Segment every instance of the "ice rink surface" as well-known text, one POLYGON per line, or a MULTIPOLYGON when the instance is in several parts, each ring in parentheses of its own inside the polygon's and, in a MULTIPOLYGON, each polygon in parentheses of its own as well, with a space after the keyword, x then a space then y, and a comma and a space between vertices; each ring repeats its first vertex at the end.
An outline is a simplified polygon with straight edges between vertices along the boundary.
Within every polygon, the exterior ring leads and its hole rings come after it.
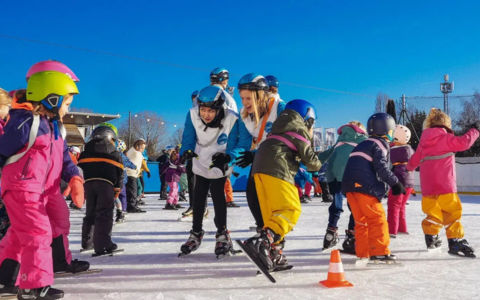
MULTIPOLYGON (((328 215, 328 204, 321 203, 320 197, 302 206, 302 214, 296 227, 286 238, 286 246, 284 253, 294 268, 289 272, 273 274, 278 283, 272 284, 262 275, 256 276, 256 268, 243 254, 218 261, 214 253, 215 232, 213 207, 209 198, 210 217, 204 223, 205 236, 201 246, 197 251, 185 257, 177 258, 180 247, 188 238, 191 223, 177 221, 184 209, 176 211, 162 211, 166 201, 158 201, 158 195, 147 195, 146 214, 129 214, 125 223, 113 227, 113 240, 126 252, 113 257, 92 258, 86 254, 79 254, 83 211, 72 211, 70 243, 74 258, 90 260, 91 268, 103 268, 102 274, 56 279, 54 287, 66 290, 65 299, 87 300, 100 299, 139 299, 143 300, 180 299, 190 300, 203 299, 348 299, 480 299, 480 259, 457 258, 449 255, 444 229, 441 233, 443 244, 440 253, 428 253, 426 249, 421 224, 424 215, 421 210, 421 196, 411 197, 407 210, 408 236, 401 236, 391 240, 390 249, 404 263, 404 267, 373 269, 360 269, 355 267, 356 257, 342 254, 346 279, 355 285, 351 288, 327 289, 318 283, 326 279, 329 265, 330 253, 321 253, 328 215)), ((235 193, 235 200, 241 208, 228 208, 228 225, 232 239, 247 239, 255 234, 248 229, 254 224, 243 193, 235 193)), ((465 230, 465 237, 473 247, 480 247, 480 196, 459 195, 463 203, 463 223, 465 230)), ((339 223, 339 230, 342 243, 349 214, 345 199, 344 207, 345 211, 339 223)), ((386 210, 386 198, 383 203, 386 210)))

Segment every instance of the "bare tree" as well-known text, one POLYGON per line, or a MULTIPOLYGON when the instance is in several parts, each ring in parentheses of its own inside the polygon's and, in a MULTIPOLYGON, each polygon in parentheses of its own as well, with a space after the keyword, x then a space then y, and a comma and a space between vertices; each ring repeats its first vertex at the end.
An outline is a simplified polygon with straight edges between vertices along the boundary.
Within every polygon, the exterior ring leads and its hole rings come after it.
POLYGON ((375 113, 384 112, 386 112, 386 106, 388 99, 389 101, 389 97, 388 95, 381 92, 380 91, 377 95, 375 105, 375 113))
POLYGON ((144 111, 138 113, 132 114, 130 128, 129 125, 129 118, 122 122, 119 128, 119 136, 126 142, 128 147, 131 147, 136 140, 143 139, 146 141, 147 145, 146 149, 149 156, 156 156, 160 154, 162 148, 167 140, 167 126, 164 122, 163 117, 152 111, 144 111))
POLYGON ((184 133, 184 127, 182 126, 174 131, 170 137, 170 144, 174 146, 178 145, 182 143, 183 131, 184 133))
POLYGON ((480 93, 476 91, 472 98, 473 99, 462 101, 462 110, 458 118, 455 123, 459 127, 460 131, 466 131, 470 128, 471 124, 472 124, 480 119, 480 93))

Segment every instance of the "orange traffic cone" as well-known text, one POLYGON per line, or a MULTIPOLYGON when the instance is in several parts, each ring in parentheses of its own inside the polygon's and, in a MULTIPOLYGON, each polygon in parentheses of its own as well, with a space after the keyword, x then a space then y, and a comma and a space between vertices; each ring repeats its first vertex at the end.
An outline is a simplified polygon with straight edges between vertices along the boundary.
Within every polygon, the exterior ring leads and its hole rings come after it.
POLYGON ((352 287, 353 284, 345 280, 344 271, 340 256, 340 250, 333 250, 331 254, 328 275, 327 280, 322 281, 318 282, 329 288, 342 287, 352 287))

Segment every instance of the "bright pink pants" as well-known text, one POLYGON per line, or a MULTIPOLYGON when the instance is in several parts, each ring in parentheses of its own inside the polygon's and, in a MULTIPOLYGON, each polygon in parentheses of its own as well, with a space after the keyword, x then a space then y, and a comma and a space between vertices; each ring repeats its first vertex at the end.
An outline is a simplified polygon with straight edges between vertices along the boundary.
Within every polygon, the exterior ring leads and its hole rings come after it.
POLYGON ((169 188, 169 192, 167 200, 167 203, 175 205, 178 203, 179 197, 179 192, 178 183, 176 182, 168 182, 169 188))
POLYGON ((2 240, 0 244, 0 264, 7 258, 18 261, 21 265, 20 270, 19 277, 17 281, 21 289, 30 289, 42 287, 53 284, 52 241, 52 237, 63 235, 64 248, 67 262, 71 263, 71 253, 69 250, 68 237, 70 226, 69 216, 70 214, 68 207, 62 195, 58 193, 43 195, 34 193, 14 191, 8 191, 3 194, 3 199, 7 209, 11 224, 6 236, 2 240))
POLYGON ((297 189, 299 194, 299 198, 301 198, 304 194, 310 196, 311 190, 312 190, 312 186, 308 181, 305 185, 305 193, 304 193, 302 188, 297 184, 295 182, 295 186, 297 189))
POLYGON ((391 190, 389 191, 388 200, 388 217, 389 233, 396 235, 398 232, 405 233, 407 232, 406 217, 405 209, 406 207, 406 202, 407 202, 411 192, 412 192, 412 188, 406 188, 406 193, 404 196, 403 194, 396 196, 393 195, 391 190))

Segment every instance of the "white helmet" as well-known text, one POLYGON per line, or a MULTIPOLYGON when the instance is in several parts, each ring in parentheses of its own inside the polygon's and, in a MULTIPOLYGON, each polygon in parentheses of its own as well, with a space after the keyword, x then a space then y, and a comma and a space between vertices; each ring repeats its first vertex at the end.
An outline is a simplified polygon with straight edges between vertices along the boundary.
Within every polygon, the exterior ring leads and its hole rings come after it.
POLYGON ((73 146, 71 147, 70 148, 70 152, 74 154, 80 153, 81 152, 79 147, 73 146))
POLYGON ((394 134, 394 141, 403 144, 407 144, 409 141, 411 137, 411 131, 405 126, 401 125, 397 125, 394 134))

